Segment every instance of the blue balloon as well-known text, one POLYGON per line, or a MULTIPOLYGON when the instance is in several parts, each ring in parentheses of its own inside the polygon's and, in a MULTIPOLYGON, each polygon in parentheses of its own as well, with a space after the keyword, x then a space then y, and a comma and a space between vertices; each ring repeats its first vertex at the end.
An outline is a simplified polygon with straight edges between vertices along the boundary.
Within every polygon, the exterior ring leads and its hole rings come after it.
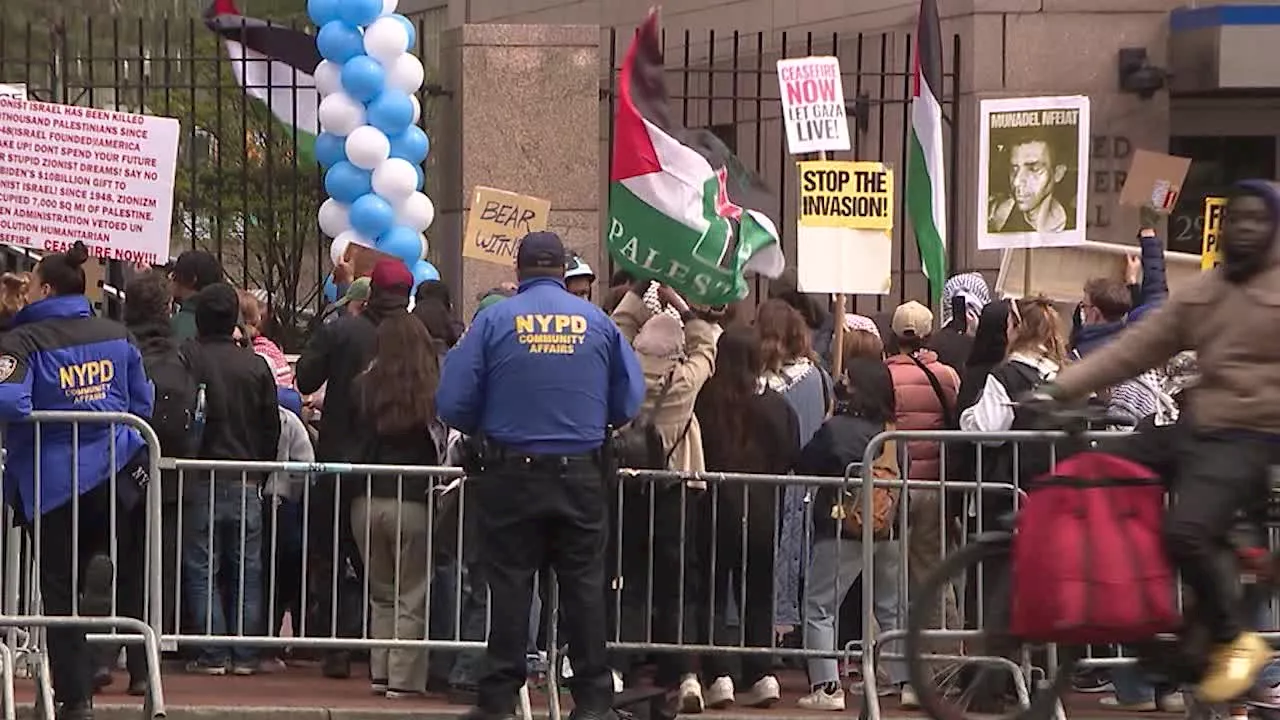
POLYGON ((324 59, 341 64, 364 52, 362 36, 358 29, 339 20, 332 20, 321 27, 316 39, 317 47, 324 59))
POLYGON ((338 289, 331 273, 325 277, 322 288, 323 296, 326 302, 331 303, 336 302, 338 298, 338 289))
POLYGON ((369 124, 382 131, 390 137, 398 135, 404 131, 413 123, 413 106, 409 96, 397 90, 386 89, 368 104, 366 117, 369 124))
POLYGON ((391 205, 375 193, 369 193, 358 198, 351 205, 349 212, 350 225, 362 235, 369 238, 376 238, 391 229, 395 219, 395 212, 391 205))
POLYGON ((308 0, 307 5, 308 16, 317 27, 321 27, 330 22, 339 19, 339 0, 308 0))
POLYGON ((378 238, 376 245, 376 250, 400 259, 410 267, 420 259, 422 254, 422 244, 420 235, 407 226, 396 226, 391 228, 378 238))
POLYGON ((341 80, 343 88, 349 95, 362 102, 367 102, 383 91, 386 80, 386 73, 382 65, 376 60, 366 55, 357 55, 342 65, 341 72, 341 80))
POLYGON ((390 138, 391 157, 404 159, 415 165, 422 163, 428 155, 430 146, 427 134, 419 126, 412 125, 403 132, 390 138))
POLYGON ((397 13, 388 16, 402 23, 406 28, 408 36, 408 47, 412 48, 415 44, 416 40, 416 26, 413 22, 403 15, 397 13))
POLYGON ((417 175, 416 190, 423 191, 425 184, 425 173, 423 169, 420 165, 414 165, 417 175))
POLYGON ((346 159, 345 148, 345 137, 326 132, 322 132, 316 139, 314 145, 314 151, 316 159, 323 168, 327 169, 346 159))
POLYGON ((339 9, 339 15, 343 21, 353 26, 367 26, 380 16, 382 11, 382 0, 343 0, 339 9))
POLYGON ((436 267, 430 262, 426 260, 420 260, 410 265, 410 269, 414 277, 414 291, 423 282, 439 280, 440 274, 436 267))
POLYGON ((326 172, 324 180, 324 186, 329 195, 340 202, 349 204, 361 197, 372 192, 371 172, 359 168, 344 160, 337 163, 326 172))

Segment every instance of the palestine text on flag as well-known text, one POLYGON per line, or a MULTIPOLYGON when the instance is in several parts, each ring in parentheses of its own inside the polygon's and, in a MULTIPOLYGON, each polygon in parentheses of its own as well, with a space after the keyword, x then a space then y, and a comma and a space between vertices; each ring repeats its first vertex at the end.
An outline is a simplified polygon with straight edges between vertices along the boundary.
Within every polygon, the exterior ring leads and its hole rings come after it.
POLYGON ((915 234, 922 266, 930 284, 931 296, 935 305, 940 301, 945 276, 947 223, 942 130, 942 114, 939 99, 943 84, 941 34, 936 0, 921 0, 914 63, 914 91, 911 109, 911 133, 906 181, 906 206, 915 234))
POLYGON ((291 128, 297 128, 298 162, 314 161, 314 141, 320 130, 318 116, 319 97, 314 83, 314 73, 321 60, 314 38, 304 32, 241 15, 232 0, 214 0, 205 13, 206 26, 222 38, 234 76, 247 95, 265 104, 275 117, 291 128))
POLYGON ((620 73, 618 106, 613 134, 613 165, 610 188, 607 244, 618 265, 638 276, 655 279, 681 292, 693 303, 716 305, 742 300, 749 292, 743 273, 749 270, 775 278, 785 265, 775 223, 759 210, 769 201, 769 193, 710 131, 689 131, 670 120, 656 12, 651 11, 629 50, 620 73))

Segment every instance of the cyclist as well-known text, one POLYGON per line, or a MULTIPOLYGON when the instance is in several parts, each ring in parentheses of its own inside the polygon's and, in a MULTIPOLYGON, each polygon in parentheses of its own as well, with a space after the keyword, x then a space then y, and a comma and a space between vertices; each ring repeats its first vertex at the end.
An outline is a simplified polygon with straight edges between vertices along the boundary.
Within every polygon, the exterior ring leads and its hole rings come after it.
MULTIPOLYGON (((1220 237, 1221 266, 1205 273, 1104 347, 1068 368, 1034 395, 1044 401, 1070 400, 1133 377, 1184 350, 1197 350, 1201 376, 1187 407, 1188 432, 1186 442, 1167 443, 1177 495, 1164 524, 1167 553, 1193 592, 1200 612, 1216 642, 1197 692, 1207 702, 1224 702, 1248 692, 1272 652, 1257 633, 1247 632, 1229 580, 1216 565, 1219 551, 1240 510, 1264 500, 1269 489, 1268 468, 1280 459, 1280 336, 1275 330, 1280 314, 1280 259, 1275 238, 1280 217, 1280 187, 1264 181, 1243 181, 1229 193, 1220 237)), ((1129 442, 1143 444, 1143 433, 1129 442)))

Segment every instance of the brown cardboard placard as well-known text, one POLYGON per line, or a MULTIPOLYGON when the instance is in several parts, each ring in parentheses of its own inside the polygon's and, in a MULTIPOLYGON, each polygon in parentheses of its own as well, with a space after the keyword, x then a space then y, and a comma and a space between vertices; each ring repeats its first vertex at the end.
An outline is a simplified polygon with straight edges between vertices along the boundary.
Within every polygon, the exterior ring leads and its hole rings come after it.
POLYGON ((1160 214, 1168 214, 1174 209, 1190 166, 1191 159, 1143 150, 1136 150, 1118 201, 1122 205, 1133 207, 1153 206, 1160 214))
POLYGON ((352 265, 353 277, 365 277, 371 274, 374 266, 379 260, 388 259, 402 262, 395 257, 370 247, 352 243, 347 248, 345 255, 345 260, 352 265))
POLYGON ((464 257, 511 267, 515 265, 518 242, 528 233, 545 230, 549 219, 550 202, 543 199, 488 187, 477 186, 474 191, 463 239, 462 253, 464 257))

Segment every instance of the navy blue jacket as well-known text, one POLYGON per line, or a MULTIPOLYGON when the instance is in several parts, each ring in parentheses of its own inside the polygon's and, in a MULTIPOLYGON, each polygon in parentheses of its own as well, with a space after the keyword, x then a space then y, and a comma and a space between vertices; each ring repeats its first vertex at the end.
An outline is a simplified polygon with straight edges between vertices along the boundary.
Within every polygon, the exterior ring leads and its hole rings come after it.
POLYGON ((114 457, 112 447, 112 426, 107 423, 81 423, 78 432, 78 454, 73 453, 73 427, 69 424, 41 424, 40 429, 39 504, 35 497, 35 424, 18 422, 35 410, 129 412, 146 419, 151 417, 154 392, 139 351, 125 327, 109 319, 93 317, 87 298, 81 295, 51 297, 26 306, 15 316, 13 329, 0 337, 0 421, 13 422, 7 433, 8 454, 4 477, 5 500, 21 509, 27 518, 33 518, 37 508, 43 515, 70 502, 75 481, 81 495, 101 485, 133 458, 146 444, 136 429, 124 424, 114 425, 114 457), (71 471, 73 457, 78 463, 78 479, 71 471))
POLYGON ((1139 292, 1139 301, 1123 320, 1093 325, 1082 325, 1074 330, 1072 341, 1072 346, 1081 356, 1085 356, 1107 342, 1125 328, 1162 303, 1168 295, 1168 291, 1163 244, 1159 237, 1140 238, 1142 266, 1142 280, 1139 292))
POLYGON ((622 426, 638 413, 645 391, 645 379, 633 350, 611 319, 592 303, 566 292, 562 282, 549 277, 522 281, 518 294, 480 312, 460 341, 446 356, 436 400, 438 414, 445 423, 470 436, 478 433, 513 450, 533 454, 581 454, 600 448, 606 438, 606 426, 622 426))

